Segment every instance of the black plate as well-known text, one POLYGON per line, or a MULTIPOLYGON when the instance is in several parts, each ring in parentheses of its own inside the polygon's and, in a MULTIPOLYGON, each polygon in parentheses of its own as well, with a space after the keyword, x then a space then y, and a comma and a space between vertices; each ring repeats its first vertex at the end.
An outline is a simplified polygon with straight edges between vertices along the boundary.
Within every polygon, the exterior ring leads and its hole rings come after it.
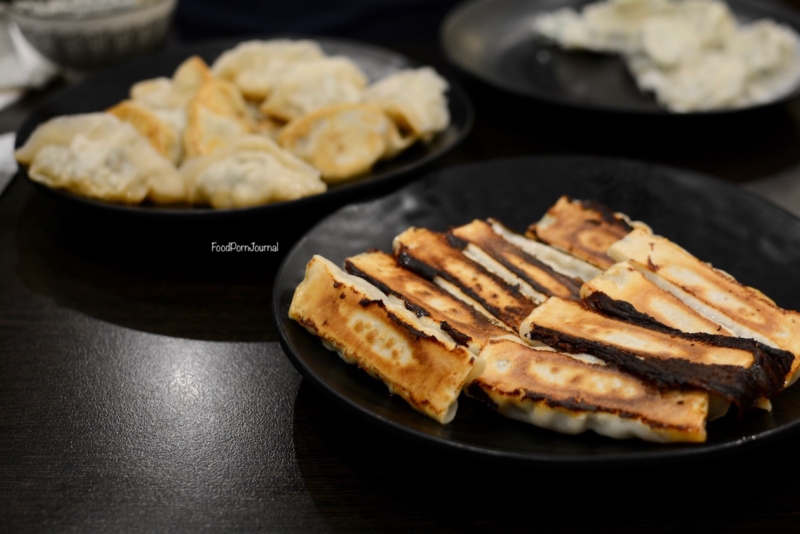
MULTIPOLYGON (((442 45, 449 59, 461 68, 495 87, 520 95, 577 108, 641 114, 674 114, 658 105, 653 95, 640 91, 622 59, 615 55, 563 50, 534 37, 531 24, 537 15, 565 7, 578 8, 598 0, 474 0, 458 7, 447 16, 441 30, 442 45)), ((740 22, 769 18, 787 24, 800 32, 800 14, 769 0, 727 0, 740 22)), ((693 113, 688 115, 725 114, 787 102, 800 96, 800 88, 772 102, 740 109, 693 113)))
POLYGON ((700 257, 736 276, 741 282, 761 289, 784 307, 800 310, 800 220, 770 203, 735 186, 691 172, 627 161, 580 157, 555 157, 500 160, 451 168, 429 176, 383 199, 345 207, 316 225, 289 253, 275 281, 273 305, 282 345, 295 366, 306 378, 347 406, 392 429, 425 442, 506 460, 575 464, 688 459, 737 450, 765 442, 800 426, 800 385, 785 391, 773 400, 773 412, 753 411, 739 421, 730 416, 709 424, 707 443, 662 445, 635 440, 615 440, 588 433, 571 437, 509 420, 462 396, 455 420, 445 427, 415 412, 400 400, 388 396, 385 386, 324 348, 320 341, 287 317, 294 289, 303 278, 305 265, 314 254, 320 254, 341 265, 345 258, 373 247, 390 251, 392 238, 411 225, 441 230, 479 218, 494 216, 520 232, 537 219, 564 193, 577 198, 593 198, 650 224, 655 232, 672 239, 700 257))
MULTIPOLYGON (((325 193, 292 201, 248 208, 228 209, 216 209, 200 207, 168 207, 148 204, 132 206, 120 205, 82 197, 62 190, 56 190, 32 181, 40 189, 74 203, 111 212, 151 216, 216 217, 232 214, 274 214, 302 210, 308 214, 318 213, 368 194, 376 194, 397 186, 408 180, 423 167, 440 157, 460 143, 470 130, 473 122, 473 112, 471 102, 461 87, 444 73, 439 72, 450 84, 448 97, 451 120, 449 127, 427 144, 418 143, 397 157, 377 164, 371 173, 347 183, 333 186, 325 193)), ((18 133, 16 143, 18 148, 27 139, 37 125, 59 115, 93 112, 105 109, 128 97, 129 86, 139 81, 159 76, 170 76, 181 62, 192 55, 199 55, 210 64, 224 51, 238 44, 241 39, 194 44, 174 49, 107 70, 63 91, 29 117, 18 133)), ((328 55, 345 55, 357 63, 372 81, 400 69, 422 66, 407 57, 385 49, 363 43, 339 39, 314 37, 328 55)), ((24 169, 19 172, 30 180, 24 169)))

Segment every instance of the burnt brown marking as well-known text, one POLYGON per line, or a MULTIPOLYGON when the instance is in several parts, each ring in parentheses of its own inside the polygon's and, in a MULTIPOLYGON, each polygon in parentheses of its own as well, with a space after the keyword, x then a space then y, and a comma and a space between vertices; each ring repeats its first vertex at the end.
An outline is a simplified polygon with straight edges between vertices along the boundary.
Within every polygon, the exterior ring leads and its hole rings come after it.
POLYGON ((618 228, 626 233, 632 232, 633 228, 622 218, 618 217, 612 209, 606 205, 594 200, 588 199, 590 200, 582 200, 578 201, 583 208, 594 212, 598 214, 603 222, 618 228))
POLYGON ((337 281, 335 281, 333 282, 333 286, 336 290, 337 289, 342 286, 342 283, 337 281))
MULTIPOLYGON (((769 397, 780 391, 785 373, 776 376, 775 368, 782 366, 769 358, 765 352, 753 346, 754 364, 748 368, 730 365, 706 365, 678 358, 662 359, 625 350, 620 348, 562 333, 552 329, 533 325, 528 338, 541 341, 554 348, 571 353, 588 353, 616 366, 645 381, 660 387, 676 389, 695 389, 718 394, 743 410, 752 407, 756 400, 762 397, 769 397)), ((722 339, 737 339, 724 337, 722 339)))
MULTIPOLYGON (((564 275, 554 270, 550 266, 507 241, 502 237, 494 233, 489 224, 481 221, 489 227, 488 231, 493 233, 490 238, 480 238, 469 241, 483 250, 491 257, 521 279, 529 284, 538 292, 548 296, 555 295, 552 291, 507 259, 507 255, 515 257, 540 271, 543 275, 549 278, 557 284, 562 286, 569 295, 575 300, 580 299, 580 288, 582 283, 578 280, 564 275)), ((454 236, 459 239, 464 239, 457 236, 454 236)))
POLYGON ((470 286, 463 283, 449 273, 414 257, 402 244, 396 257, 399 264, 404 267, 430 281, 438 276, 456 286, 467 295, 480 304, 492 314, 503 322, 516 328, 534 307, 534 303, 521 293, 518 286, 512 286, 480 265, 466 258, 463 259, 472 263, 475 268, 502 286, 517 300, 530 302, 530 308, 525 311, 510 314, 489 302, 470 286))
POLYGON ((442 321, 440 324, 441 329, 449 335, 454 340, 457 345, 468 346, 468 343, 473 340, 470 336, 463 333, 458 330, 450 325, 447 321, 442 321))
POLYGON ((346 297, 345 293, 343 292, 339 295, 339 299, 345 299, 346 297))
POLYGON ((647 263, 648 269, 654 272, 658 272, 660 268, 660 266, 656 265, 652 260, 649 254, 647 258, 647 263))
POLYGON ((499 407, 497 403, 490 397, 478 383, 472 382, 464 388, 465 394, 490 408, 491 410, 496 411, 499 407))

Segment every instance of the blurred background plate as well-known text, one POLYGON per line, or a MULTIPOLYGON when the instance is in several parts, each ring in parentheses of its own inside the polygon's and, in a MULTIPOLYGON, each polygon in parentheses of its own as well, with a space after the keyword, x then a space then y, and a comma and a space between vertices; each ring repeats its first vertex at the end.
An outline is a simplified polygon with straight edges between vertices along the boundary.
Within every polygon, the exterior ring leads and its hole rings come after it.
MULTIPOLYGON (((598 0, 476 0, 459 6, 449 14, 443 23, 440 38, 445 52, 451 62, 481 80, 506 91, 548 102, 582 109, 640 114, 673 114, 659 106, 652 94, 641 92, 621 58, 615 55, 563 50, 555 45, 545 43, 534 36, 531 24, 538 15, 566 7, 577 9, 598 0)), ((800 32, 800 14, 786 5, 767 0, 727 0, 740 23, 768 17, 800 32)), ((728 114, 788 102, 800 96, 800 87, 791 93, 769 103, 746 108, 690 114, 728 114)))
MULTIPOLYGON (((39 189, 81 208, 95 208, 108 213, 125 214, 148 217, 217 218, 233 215, 282 216, 286 214, 302 214, 305 221, 322 216, 333 209, 357 198, 384 193, 413 178, 414 174, 458 145, 471 129, 473 118, 472 105, 467 95, 455 80, 441 72, 451 86, 447 94, 451 121, 447 129, 436 135, 430 143, 417 143, 395 158, 378 163, 370 173, 342 184, 331 186, 327 192, 293 201, 276 203, 249 208, 227 209, 215 209, 203 207, 176 207, 149 205, 127 206, 94 200, 51 188, 31 181, 39 189)), ((16 146, 23 144, 38 124, 60 115, 94 112, 105 109, 127 98, 130 86, 139 81, 160 76, 170 76, 181 62, 192 55, 199 55, 210 64, 224 51, 246 39, 238 38, 189 45, 164 52, 109 69, 76 84, 61 92, 32 114, 17 133, 16 146)), ((360 42, 330 38, 314 38, 328 55, 344 55, 356 62, 372 81, 401 69, 423 66, 408 57, 380 47, 360 42)), ((24 169, 19 172, 29 180, 24 169)))
POLYGON ((800 387, 795 386, 773 398, 773 412, 753 410, 738 421, 733 414, 709 424, 707 443, 659 445, 638 440, 613 440, 589 432, 573 437, 507 419, 462 396, 454 422, 444 426, 416 412, 396 397, 390 397, 385 386, 353 365, 346 365, 335 353, 324 348, 319 339, 287 317, 295 287, 303 280, 306 263, 317 253, 340 265, 346 257, 374 248, 390 251, 393 237, 412 225, 443 231, 478 218, 495 217, 519 232, 535 221, 563 194, 582 199, 595 199, 648 224, 656 231, 738 278, 740 282, 761 289, 783 307, 800 310, 800 220, 781 209, 730 184, 694 172, 623 160, 583 157, 544 157, 496 160, 454 167, 434 173, 394 194, 375 201, 348 206, 322 221, 295 245, 279 270, 273 293, 273 310, 283 348, 304 377, 344 406, 389 429, 420 442, 507 461, 575 465, 682 460, 735 451, 766 442, 800 428, 800 387))

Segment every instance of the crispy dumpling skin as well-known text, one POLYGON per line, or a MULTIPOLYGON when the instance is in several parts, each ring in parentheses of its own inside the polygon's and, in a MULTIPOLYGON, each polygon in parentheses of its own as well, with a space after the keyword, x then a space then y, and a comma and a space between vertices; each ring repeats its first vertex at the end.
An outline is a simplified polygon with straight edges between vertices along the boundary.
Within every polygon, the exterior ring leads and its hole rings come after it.
POLYGON ((427 139, 448 127, 450 120, 449 109, 445 93, 448 88, 447 82, 430 67, 403 70, 382 78, 368 87, 364 94, 363 101, 372 103, 383 109, 397 124, 401 131, 415 137, 427 139))
POLYGON ((307 40, 276 39, 268 41, 247 41, 224 53, 212 64, 212 71, 215 76, 234 82, 248 100, 262 101, 270 94, 276 81, 286 69, 302 62, 324 58, 326 56, 317 43, 307 40))
POLYGON ((186 122, 186 113, 181 110, 161 110, 149 109, 141 103, 131 100, 126 100, 106 110, 107 112, 130 124, 149 140, 152 146, 161 154, 170 160, 173 164, 178 165, 183 157, 183 134, 186 122))
POLYGON ((130 98, 150 108, 159 109, 185 109, 204 82, 213 77, 210 70, 204 61, 199 56, 193 56, 183 62, 176 70, 171 79, 164 77, 141 81, 133 85, 130 90, 130 98))
POLYGON ((376 162, 382 158, 390 157, 407 147, 410 141, 402 138, 393 122, 378 108, 371 104, 338 104, 322 108, 290 123, 284 128, 278 139, 282 146, 319 169, 324 180, 329 183, 341 181, 368 172, 376 162))
POLYGON ((268 115, 284 121, 289 121, 307 114, 317 109, 333 104, 357 102, 361 99, 363 91, 368 82, 367 77, 353 61, 344 57, 331 57, 296 64, 287 69, 275 83, 270 95, 261 106, 261 110, 268 115))
POLYGON ((248 119, 247 106, 237 87, 228 81, 212 78, 205 81, 196 93, 189 106, 187 125, 184 135, 184 146, 186 157, 189 158, 210 153, 229 144, 237 138, 250 133, 253 129, 248 119))
POLYGON ((212 153, 186 161, 180 169, 189 189, 190 199, 193 203, 210 205, 215 208, 229 208, 255 206, 273 202, 286 201, 324 192, 327 186, 320 180, 319 171, 282 149, 273 141, 263 136, 249 135, 234 140, 231 144, 212 153))
POLYGON ((29 165, 28 173, 31 179, 54 188, 64 189, 87 197, 114 202, 132 204, 141 202, 146 198, 159 203, 183 202, 186 198, 186 189, 182 178, 172 164, 152 147, 148 140, 129 124, 108 113, 93 113, 58 117, 39 126, 24 145, 17 151, 16 156, 20 164, 29 165))

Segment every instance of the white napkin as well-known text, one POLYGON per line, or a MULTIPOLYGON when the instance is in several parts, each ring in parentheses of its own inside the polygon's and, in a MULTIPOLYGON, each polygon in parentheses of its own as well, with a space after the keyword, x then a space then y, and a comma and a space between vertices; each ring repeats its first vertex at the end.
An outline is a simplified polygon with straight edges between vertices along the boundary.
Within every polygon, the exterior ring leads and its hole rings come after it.
POLYGON ((18 167, 14 155, 14 149, 15 135, 14 132, 0 135, 0 195, 16 173, 18 167))
POLYGON ((26 89, 43 87, 57 72, 56 66, 37 52, 27 41, 21 33, 18 27, 9 20, 5 10, 5 5, 0 5, 0 110, 12 104, 22 97, 26 89))

